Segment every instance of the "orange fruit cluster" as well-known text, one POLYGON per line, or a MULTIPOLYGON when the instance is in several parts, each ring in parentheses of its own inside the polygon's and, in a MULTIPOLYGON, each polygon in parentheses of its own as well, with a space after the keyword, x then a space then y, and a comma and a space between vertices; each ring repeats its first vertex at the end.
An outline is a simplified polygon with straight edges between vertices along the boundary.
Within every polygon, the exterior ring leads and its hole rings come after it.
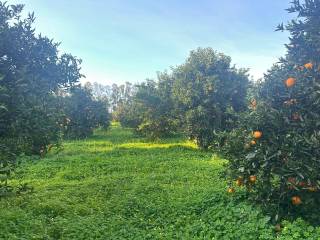
MULTIPOLYGON (((295 85, 296 81, 297 80, 293 77, 289 77, 288 79, 284 81, 284 82, 286 86, 287 87, 289 88, 295 85)), ((313 68, 313 64, 314 63, 311 62, 307 63, 302 66, 297 66, 296 69, 301 70, 305 69, 303 68, 310 70, 313 68)))
MULTIPOLYGON (((256 183, 257 179, 257 176, 255 175, 250 175, 248 178, 247 183, 251 184, 252 185, 247 186, 250 190, 251 188, 251 186, 256 183)), ((235 181, 235 185, 239 187, 242 187, 243 186, 245 182, 244 183, 244 178, 243 176, 239 176, 235 181)), ((230 195, 231 194, 235 192, 235 188, 230 186, 231 187, 228 187, 227 191, 230 195)))
POLYGON ((257 130, 253 132, 252 135, 254 139, 250 141, 250 144, 246 143, 248 144, 245 144, 244 148, 247 149, 249 149, 251 144, 251 146, 257 145, 255 144, 257 143, 256 140, 261 138, 262 136, 262 131, 257 131, 257 130))

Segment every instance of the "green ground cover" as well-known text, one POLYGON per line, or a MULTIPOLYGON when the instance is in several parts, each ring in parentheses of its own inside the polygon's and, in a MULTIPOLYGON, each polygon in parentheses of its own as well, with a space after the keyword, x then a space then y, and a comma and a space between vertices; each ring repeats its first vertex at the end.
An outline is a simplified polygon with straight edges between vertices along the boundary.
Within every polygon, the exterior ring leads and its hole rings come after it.
POLYGON ((97 131, 94 136, 86 140, 65 142, 63 150, 58 153, 51 153, 44 159, 31 158, 25 159, 11 181, 12 186, 25 183, 33 187, 33 192, 4 198, 0 202, 0 239, 198 239, 320 239, 320 228, 312 227, 302 220, 298 220, 292 223, 284 222, 284 228, 278 237, 267 216, 241 198, 242 194, 235 194, 231 196, 226 193, 226 183, 219 176, 225 162, 209 152, 201 151, 192 143, 180 138, 169 139, 153 142, 135 136, 131 130, 122 128, 114 124, 109 131, 97 131))

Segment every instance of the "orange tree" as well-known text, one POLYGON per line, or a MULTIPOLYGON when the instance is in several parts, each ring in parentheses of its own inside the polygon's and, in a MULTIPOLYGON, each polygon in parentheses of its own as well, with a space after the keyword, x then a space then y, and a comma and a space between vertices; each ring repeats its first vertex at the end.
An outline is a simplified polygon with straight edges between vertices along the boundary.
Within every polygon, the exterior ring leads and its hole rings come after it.
POLYGON ((60 98, 64 106, 64 112, 65 116, 64 120, 60 123, 64 129, 64 134, 66 138, 71 138, 79 139, 88 137, 93 134, 94 129, 100 127, 107 129, 110 123, 110 115, 108 111, 108 105, 104 102, 100 100, 94 98, 91 86, 88 82, 84 87, 80 86, 76 86, 70 89, 67 96, 60 98))
POLYGON ((175 112, 175 103, 172 96, 172 91, 173 79, 171 75, 166 72, 159 72, 156 80, 148 79, 140 84, 135 85, 135 90, 132 96, 123 104, 118 106, 118 114, 121 125, 125 127, 130 127, 134 128, 135 132, 153 139, 171 136, 177 133, 178 121, 175 112))
POLYGON ((238 114, 245 109, 245 104, 247 89, 249 82, 246 69, 238 69, 234 66, 232 66, 230 57, 215 51, 211 48, 199 48, 191 52, 185 63, 173 69, 173 98, 177 104, 177 114, 180 118, 181 124, 184 131, 188 137, 196 142, 198 146, 205 149, 209 147, 211 143, 216 142, 216 134, 222 131, 228 131, 234 127, 232 123, 238 114))
POLYGON ((196 142, 198 146, 205 149, 209 147, 212 142, 217 142, 215 136, 222 131, 228 131, 234 127, 233 122, 237 117, 237 113, 241 112, 246 109, 246 96, 249 83, 247 73, 247 69, 238 69, 231 64, 231 58, 210 48, 199 48, 190 52, 189 56, 184 63, 171 69, 173 71, 158 73, 158 80, 148 80, 140 84, 135 86, 135 92, 127 102, 118 109, 118 114, 120 122, 123 126, 132 127, 139 133, 153 138, 157 138, 174 135, 181 132, 196 142))
POLYGON ((320 0, 308 0, 303 3, 294 1, 288 11, 298 14, 298 18, 292 21, 285 26, 279 25, 278 30, 288 30, 291 36, 290 42, 287 46, 287 55, 267 73, 263 82, 259 84, 254 98, 249 103, 248 113, 242 116, 238 127, 227 136, 228 139, 223 150, 230 160, 228 171, 232 185, 245 186, 253 199, 263 204, 273 211, 276 221, 279 216, 312 213, 316 207, 319 211, 320 197, 320 106, 320 6, 320 0))
POLYGON ((81 77, 80 70, 80 65, 81 61, 69 54, 64 54, 58 51, 59 44, 48 38, 42 35, 37 35, 33 26, 35 19, 34 14, 29 14, 25 19, 23 12, 23 5, 10 5, 5 2, 0 1, 0 198, 3 191, 2 185, 6 185, 7 178, 16 165, 15 155, 24 154, 30 154, 43 155, 54 145, 59 145, 61 136, 61 128, 58 122, 61 121, 63 114, 61 106, 58 101, 57 96, 61 89, 65 90, 76 84, 81 77))
POLYGON ((0 93, 0 102, 7 110, 0 109, 0 143, 7 146, 15 153, 35 154, 42 155, 47 149, 50 144, 59 144, 61 130, 59 124, 55 124, 62 118, 63 113, 56 97, 61 89, 68 89, 79 81, 82 75, 80 73, 80 65, 81 61, 69 54, 60 53, 58 48, 59 44, 44 36, 36 34, 33 26, 35 19, 34 15, 30 14, 25 18, 23 18, 23 5, 9 5, 0 1, 0 93))
MULTIPOLYGON (((7 184, 8 177, 10 173, 12 168, 15 166, 16 158, 15 154, 11 151, 9 147, 2 141, 0 141, 0 198, 6 192, 7 184)), ((6 89, 0 86, 0 126, 4 126, 3 116, 9 111, 4 103, 7 96, 7 94, 6 89)), ((0 75, 0 79, 4 78, 2 77, 4 76, 0 75)))

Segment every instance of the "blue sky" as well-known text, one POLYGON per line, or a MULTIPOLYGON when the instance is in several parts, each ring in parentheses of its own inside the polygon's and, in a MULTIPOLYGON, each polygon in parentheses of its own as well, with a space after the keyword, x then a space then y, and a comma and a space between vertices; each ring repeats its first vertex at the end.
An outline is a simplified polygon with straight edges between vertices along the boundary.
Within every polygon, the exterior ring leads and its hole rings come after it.
POLYGON ((176 65, 183 63, 190 50, 200 47, 211 47, 232 57, 233 63, 240 67, 251 68, 250 72, 255 79, 262 77, 264 72, 285 53, 284 43, 288 43, 287 34, 274 31, 275 27, 280 23, 292 18, 284 9, 288 8, 290 0, 176 0, 14 0, 9 0, 9 3, 23 3, 27 12, 34 11, 36 18, 35 30, 62 43, 60 47, 61 51, 71 53, 83 60, 82 71, 86 76, 86 81, 96 81, 104 84, 129 82, 140 82, 147 78, 154 78, 157 71, 162 71, 176 65))

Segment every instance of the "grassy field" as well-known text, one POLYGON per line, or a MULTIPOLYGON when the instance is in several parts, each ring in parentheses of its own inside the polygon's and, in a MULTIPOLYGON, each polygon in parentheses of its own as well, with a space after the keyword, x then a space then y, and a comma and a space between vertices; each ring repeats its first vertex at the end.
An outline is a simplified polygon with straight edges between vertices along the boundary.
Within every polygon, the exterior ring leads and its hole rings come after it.
MULTIPOLYGON (((226 192, 226 183, 218 177, 224 162, 211 153, 198 150, 195 145, 182 139, 170 139, 152 142, 134 136, 130 130, 115 125, 108 131, 97 131, 93 137, 86 140, 65 142, 63 151, 56 154, 52 153, 43 159, 32 158, 24 161, 14 177, 11 184, 27 183, 34 188, 33 192, 5 198, 0 201, 0 239, 196 239, 275 239, 276 235, 268 217, 235 195, 230 197, 226 192)), ((279 239, 320 239, 320 231, 299 220, 294 223, 287 223, 279 239), (304 237, 304 227, 309 229, 304 237)))

